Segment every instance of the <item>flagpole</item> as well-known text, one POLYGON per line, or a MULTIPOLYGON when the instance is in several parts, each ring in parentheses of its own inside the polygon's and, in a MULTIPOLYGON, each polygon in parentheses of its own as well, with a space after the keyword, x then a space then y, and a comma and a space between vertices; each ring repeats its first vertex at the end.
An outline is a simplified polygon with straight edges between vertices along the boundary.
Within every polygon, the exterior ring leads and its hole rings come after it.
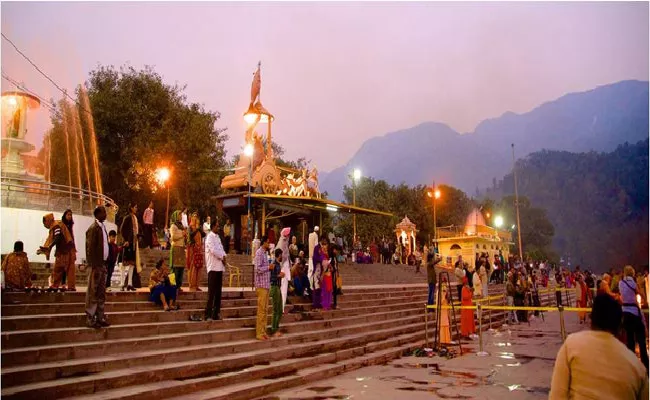
POLYGON ((513 170, 515 193, 515 204, 517 224, 518 241, 519 255, 520 261, 523 265, 524 262, 523 257, 523 253, 521 235, 520 214, 519 209, 518 190, 517 181, 516 166, 514 148, 514 143, 511 144, 512 150, 513 166, 513 170))

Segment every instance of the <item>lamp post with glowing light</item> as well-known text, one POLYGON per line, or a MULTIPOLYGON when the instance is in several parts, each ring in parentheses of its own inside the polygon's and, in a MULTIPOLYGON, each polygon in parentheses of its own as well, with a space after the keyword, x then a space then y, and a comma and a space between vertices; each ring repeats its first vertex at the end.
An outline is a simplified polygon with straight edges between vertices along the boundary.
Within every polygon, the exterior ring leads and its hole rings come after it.
MULTIPOLYGON (((353 198, 353 206, 356 206, 356 183, 361 177, 361 173, 360 169, 356 168, 353 172, 352 178, 353 198)), ((354 245, 357 237, 356 228, 356 214, 353 214, 353 247, 354 245)))
POLYGON ((441 193, 439 189, 436 188, 435 182, 434 180, 432 188, 432 191, 427 192, 428 196, 433 199, 433 212, 434 234, 434 248, 437 253, 437 233, 436 200, 441 197, 441 193))
POLYGON ((156 178, 159 184, 166 186, 167 190, 167 197, 165 217, 165 228, 168 228, 169 207, 170 201, 170 191, 168 182, 171 174, 169 169, 165 167, 161 167, 156 172, 156 178))
MULTIPOLYGON (((247 220, 248 234, 252 241, 251 229, 252 231, 251 212, 251 190, 252 170, 254 151, 254 147, 251 143, 247 143, 244 148, 244 154, 249 160, 248 183, 248 191, 247 214, 247 220)), ((250 241, 248 241, 247 246, 250 246, 250 241)))

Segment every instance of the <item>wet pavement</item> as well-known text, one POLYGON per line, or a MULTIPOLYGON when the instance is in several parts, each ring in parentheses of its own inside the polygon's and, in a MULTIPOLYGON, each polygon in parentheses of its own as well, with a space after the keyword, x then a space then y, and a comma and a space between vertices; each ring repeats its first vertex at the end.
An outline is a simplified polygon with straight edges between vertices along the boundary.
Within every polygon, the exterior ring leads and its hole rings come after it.
MULTIPOLYGON (((383 365, 366 367, 308 385, 290 389, 263 397, 267 400, 317 400, 374 399, 384 400, 401 399, 499 399, 547 399, 555 357, 562 343, 560 332, 559 313, 545 313, 545 321, 536 317, 530 322, 512 326, 504 326, 492 332, 484 332, 484 350, 490 355, 478 356, 479 347, 478 340, 463 341, 463 355, 452 358, 406 356, 383 365)), ((588 328, 578 323, 577 315, 569 313, 564 317, 568 334, 588 328)), ((453 346, 453 350, 458 354, 458 346, 453 346)))

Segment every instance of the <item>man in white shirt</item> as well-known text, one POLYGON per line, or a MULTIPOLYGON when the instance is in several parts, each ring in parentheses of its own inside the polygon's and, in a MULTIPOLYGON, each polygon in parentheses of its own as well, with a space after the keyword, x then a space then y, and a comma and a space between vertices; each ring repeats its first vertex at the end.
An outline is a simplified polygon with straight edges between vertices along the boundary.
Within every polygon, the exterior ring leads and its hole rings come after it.
POLYGON ((86 232, 86 257, 89 269, 88 274, 88 286, 86 294, 86 300, 85 309, 87 317, 87 326, 96 329, 110 326, 106 319, 104 312, 106 286, 107 262, 109 255, 109 247, 108 234, 104 222, 106 218, 106 210, 104 206, 99 206, 94 209, 95 222, 90 226, 86 232))
POLYGON ((222 290, 223 273, 225 269, 226 258, 226 254, 218 234, 219 228, 218 221, 216 220, 211 222, 211 230, 206 238, 205 247, 205 252, 206 266, 208 274, 208 300, 205 311, 205 320, 221 320, 220 313, 222 290))
POLYGON ((633 352, 629 351, 626 346, 615 337, 620 328, 622 313, 621 305, 608 294, 601 294, 594 299, 592 311, 592 329, 571 334, 559 350, 556 360, 551 383, 550 400, 581 399, 616 399, 644 400, 649 399, 648 374, 646 369, 633 352))

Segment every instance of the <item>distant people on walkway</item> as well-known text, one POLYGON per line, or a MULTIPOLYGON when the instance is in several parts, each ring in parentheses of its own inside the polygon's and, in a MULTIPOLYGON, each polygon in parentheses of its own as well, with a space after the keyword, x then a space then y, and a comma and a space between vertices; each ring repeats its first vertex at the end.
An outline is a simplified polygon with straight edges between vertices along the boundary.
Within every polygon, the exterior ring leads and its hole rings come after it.
POLYGON ((16 241, 14 244, 14 250, 6 256, 2 263, 2 271, 4 272, 5 290, 12 291, 22 291, 32 286, 32 273, 29 264, 28 256, 24 250, 24 246, 22 241, 16 241))
POLYGON ((645 400, 649 398, 648 381, 648 371, 632 352, 628 351, 625 347, 615 336, 618 332, 623 314, 620 304, 607 294, 599 294, 594 300, 591 321, 591 330, 582 331, 569 335, 557 354, 551 382, 549 400, 584 399, 624 399, 645 400))
POLYGON ((170 256, 170 263, 172 271, 175 276, 175 286, 180 293, 182 285, 185 263, 184 257, 185 247, 185 229, 181 219, 181 212, 177 210, 172 213, 171 219, 170 232, 171 247, 170 256))
POLYGON ((648 370, 648 354, 646 346, 646 326, 644 316, 635 298, 639 292, 636 285, 635 278, 635 271, 633 267, 628 265, 624 269, 624 277, 619 282, 619 291, 622 303, 623 321, 623 328, 626 335, 627 346, 634 354, 636 345, 639 345, 639 351, 642 363, 648 370))
MULTIPOLYGON (((427 272, 428 292, 428 296, 427 305, 434 305, 436 285, 437 281, 436 268, 435 270, 436 265, 440 263, 441 259, 437 254, 429 253, 431 254, 427 254, 427 272)), ((429 309, 429 312, 433 312, 433 309, 429 309)))
POLYGON ((322 272, 321 287, 321 306, 323 310, 330 310, 332 306, 333 283, 332 276, 332 269, 330 260, 328 252, 328 246, 327 244, 322 247, 322 250, 325 255, 321 263, 322 272))
POLYGON ((134 291, 141 286, 141 281, 139 273, 141 272, 138 238, 139 232, 138 220, 136 216, 137 212, 137 205, 132 203, 128 207, 129 214, 124 218, 121 224, 120 231, 123 240, 122 249, 122 260, 124 267, 128 270, 122 285, 122 290, 134 291))
POLYGON ((219 236, 219 225, 217 219, 211 223, 211 229, 206 238, 205 243, 205 252, 206 268, 208 276, 208 299, 204 316, 206 320, 220 320, 223 274, 225 270, 226 258, 226 253, 219 236))
POLYGON ((199 287, 200 274, 204 267, 205 254, 203 242, 204 233, 202 229, 199 217, 197 213, 193 213, 190 218, 190 223, 188 231, 188 243, 186 253, 186 266, 188 274, 189 286, 189 291, 194 292, 202 290, 199 287))
POLYGON ((254 257, 255 279, 255 284, 257 299, 256 337, 259 340, 268 340, 269 338, 266 333, 270 280, 270 271, 273 267, 269 265, 267 254, 269 247, 268 239, 265 235, 260 240, 260 246, 257 250, 254 257))
POLYGON ((227 218, 223 228, 223 243, 226 254, 230 254, 228 253, 232 250, 230 244, 232 240, 234 244, 235 227, 231 220, 227 218))
POLYGON ((177 294, 176 287, 172 285, 169 279, 169 269, 164 264, 164 260, 160 259, 155 265, 150 274, 149 286, 150 292, 149 301, 153 302, 158 305, 163 307, 164 311, 169 311, 173 309, 178 309, 178 305, 176 304, 177 294))
POLYGON ((152 248, 153 246, 155 230, 154 227, 154 205, 153 201, 150 201, 148 208, 144 210, 143 217, 143 244, 144 248, 152 248))
MULTIPOLYGON (((515 281, 516 277, 514 272, 512 271, 508 273, 506 283, 506 303, 508 307, 513 307, 515 304, 516 286, 515 281)), ((506 323, 511 324, 518 324, 519 322, 517 314, 514 310, 509 310, 511 311, 507 311, 506 323)))
POLYGON ((466 275, 464 268, 465 266, 462 259, 462 255, 459 255, 455 265, 454 273, 456 280, 458 299, 462 299, 462 291, 463 283, 462 285, 463 279, 466 275))
POLYGON ((310 286, 313 293, 315 288, 313 282, 314 265, 313 260, 315 247, 318 245, 318 237, 319 227, 315 226, 312 233, 309 234, 308 239, 308 252, 306 255, 308 258, 308 277, 310 284, 310 286))
POLYGON ((322 309, 322 284, 323 262, 327 257, 325 250, 327 243, 327 238, 323 237, 318 244, 314 248, 312 260, 314 266, 311 285, 312 285, 312 307, 314 310, 318 310, 322 309))
POLYGON ((294 294, 298 296, 311 296, 311 289, 309 279, 307 276, 307 264, 306 266, 304 251, 300 251, 295 259, 294 264, 291 271, 291 275, 293 282, 294 294))
POLYGON ((55 255, 55 261, 51 276, 51 288, 58 289, 61 284, 62 276, 63 272, 67 272, 68 276, 69 290, 75 291, 75 265, 76 255, 74 249, 74 240, 67 226, 61 221, 55 221, 52 212, 43 216, 43 226, 49 230, 48 237, 44 245, 37 250, 38 255, 44 254, 49 262, 51 249, 56 246, 55 255))
POLYGON ((278 337, 282 334, 279 332, 280 322, 283 313, 282 302, 282 297, 280 287, 285 274, 282 270, 283 254, 282 249, 278 248, 274 252, 274 261, 271 265, 270 270, 270 295, 272 302, 273 315, 272 316, 272 323, 270 333, 273 337, 278 337))
POLYGON ((117 237, 117 233, 114 229, 108 232, 109 246, 109 257, 107 261, 107 266, 106 287, 107 289, 111 287, 111 279, 115 269, 121 250, 116 243, 117 237))
POLYGON ((292 236, 291 240, 291 244, 289 246, 290 263, 295 263, 297 256, 298 258, 299 253, 299 249, 297 243, 297 238, 296 236, 292 236))
MULTIPOLYGON (((475 334, 476 330, 475 326, 474 313, 474 309, 461 309, 461 336, 469 338, 475 334)), ((468 282, 466 277, 464 277, 463 281, 461 302, 461 306, 473 306, 473 295, 472 291, 469 287, 468 282)))
POLYGON ((86 256, 88 272, 88 283, 85 304, 85 309, 87 320, 87 326, 91 328, 98 328, 110 326, 104 312, 105 307, 106 289, 107 264, 109 257, 110 249, 108 237, 108 233, 104 224, 106 217, 106 210, 104 206, 99 206, 94 209, 93 215, 95 219, 86 232, 86 256))

